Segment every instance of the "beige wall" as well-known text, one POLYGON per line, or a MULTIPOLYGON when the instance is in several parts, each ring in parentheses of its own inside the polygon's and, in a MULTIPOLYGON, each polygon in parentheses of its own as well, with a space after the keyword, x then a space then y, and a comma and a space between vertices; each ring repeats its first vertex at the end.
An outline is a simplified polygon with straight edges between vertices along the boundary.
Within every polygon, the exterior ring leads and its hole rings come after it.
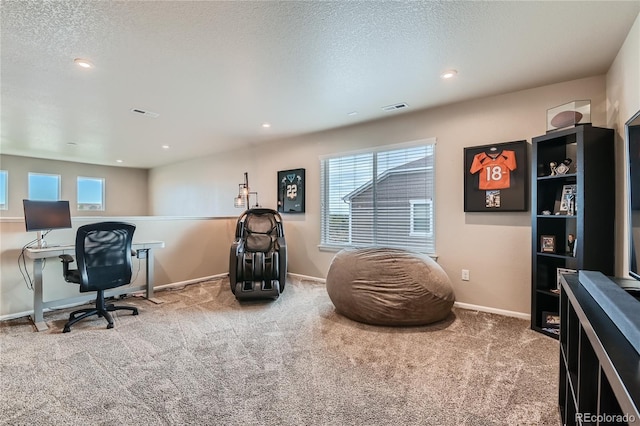
MULTIPOLYGON (((33 295, 23 278, 18 265, 21 248, 35 238, 35 232, 25 232, 22 208, 22 199, 27 197, 27 172, 61 174, 62 198, 70 200, 73 229, 53 230, 46 239, 50 244, 73 244, 77 227, 85 224, 103 220, 123 220, 135 223, 137 227, 134 240, 160 240, 165 242, 166 248, 155 251, 155 284, 160 285, 197 279, 227 272, 229 250, 235 229, 235 219, 223 218, 216 219, 191 217, 187 218, 148 216, 148 170, 119 167, 113 167, 15 156, 1 155, 0 168, 9 172, 9 210, 0 212, 0 317, 23 314, 33 309, 32 300, 33 295), (105 177, 106 212, 76 212, 76 176, 105 177)), ((43 273, 44 280, 45 300, 54 300, 78 294, 77 286, 63 282, 59 259, 50 259, 43 273)), ((138 278, 134 283, 144 282, 144 261, 140 261, 138 278)), ((27 270, 32 274, 32 262, 26 259, 27 270)), ((188 185, 188 180, 181 183, 188 185)))
MULTIPOLYGON (((591 99, 593 125, 616 128, 616 164, 624 164, 623 124, 640 106, 640 20, 639 16, 606 76, 599 76, 392 117, 384 120, 308 135, 157 168, 150 171, 44 160, 0 155, 0 168, 10 171, 10 210, 1 212, 0 227, 1 277, 0 288, 0 316, 31 310, 31 294, 23 282, 17 267, 20 248, 33 237, 25 233, 20 200, 26 197, 26 172, 31 171, 63 174, 63 198, 74 200, 76 175, 96 176, 95 171, 105 169, 107 181, 107 212, 101 215, 221 216, 221 219, 131 218, 138 226, 137 239, 163 239, 168 247, 157 252, 156 279, 158 285, 188 280, 226 272, 228 267, 228 252, 236 220, 227 217, 240 214, 231 205, 244 171, 249 171, 252 190, 259 191, 261 205, 274 207, 276 203, 276 171, 302 167, 307 169, 307 212, 303 215, 284 215, 289 250, 290 272, 319 277, 325 276, 334 253, 318 250, 320 223, 319 156, 358 149, 434 137, 438 140, 436 152, 436 247, 440 263, 452 279, 458 301, 500 310, 529 313, 531 246, 530 213, 463 213, 463 147, 533 138, 545 132, 545 112, 547 108, 577 99, 591 99), (459 278, 462 267, 471 271, 471 281, 463 283, 459 278)), ((624 167, 616 167, 618 195, 617 207, 616 270, 618 276, 626 270, 626 225, 623 210, 624 167)), ((57 297, 73 290, 61 280, 59 268, 51 267, 45 271, 50 296, 57 297)), ((59 244, 72 241, 76 226, 99 218, 73 218, 74 229, 54 232, 59 244)))
MULTIPOLYGON (((134 241, 160 240, 165 242, 165 248, 155 250, 155 286, 193 280, 228 272, 229 250, 235 230, 235 219, 143 217, 74 217, 72 221, 73 229, 53 230, 46 240, 51 245, 62 245, 73 243, 77 227, 105 219, 114 220, 123 220, 137 225, 134 241)), ((19 270, 19 258, 22 247, 33 239, 34 235, 25 232, 23 218, 1 218, 0 226, 0 316, 19 316, 33 310, 33 295, 19 270)), ((59 259, 54 258, 48 260, 43 272, 44 292, 45 300, 57 300, 64 297, 78 296, 78 286, 64 282, 59 259)), ((145 261, 134 259, 134 285, 143 284, 145 279, 145 261)), ((33 276, 33 263, 27 259, 26 263, 27 271, 33 276)))
POLYGON ((306 213, 302 215, 284 215, 286 235, 289 249, 290 272, 324 278, 334 253, 318 250, 320 226, 319 156, 370 147, 405 142, 432 137, 437 138, 436 159, 436 248, 440 263, 453 281, 458 302, 522 313, 530 312, 531 212, 463 213, 463 147, 527 139, 546 133, 546 109, 576 99, 592 99, 592 123, 601 126, 606 125, 605 75, 578 80, 396 116, 383 120, 303 136, 153 169, 149 177, 151 213, 163 215, 183 214, 186 208, 195 214, 224 215, 233 213, 232 201, 244 171, 248 171, 252 190, 259 192, 261 205, 273 208, 276 204, 276 174, 279 169, 306 168, 306 213), (470 270, 471 281, 465 282, 459 280, 462 268, 470 270), (187 196, 182 191, 187 185, 192 185, 187 196), (181 199, 183 203, 171 204, 174 199, 181 199))
POLYGON ((0 155, 0 169, 8 171, 9 192, 8 210, 0 212, 1 217, 23 217, 22 199, 28 198, 28 185, 27 177, 29 172, 56 174, 61 175, 61 199, 70 201, 71 216, 79 216, 76 208, 77 176, 105 178, 105 211, 96 212, 82 211, 80 215, 85 216, 139 216, 148 214, 148 170, 144 169, 105 166, 7 155, 0 155))
POLYGON ((625 133, 624 125, 634 114, 640 110, 640 13, 615 59, 607 75, 607 126, 616 129, 616 186, 619 195, 616 201, 616 239, 618 243, 616 249, 616 276, 627 276, 629 264, 628 237, 628 206, 623 195, 627 190, 627 179, 625 133))

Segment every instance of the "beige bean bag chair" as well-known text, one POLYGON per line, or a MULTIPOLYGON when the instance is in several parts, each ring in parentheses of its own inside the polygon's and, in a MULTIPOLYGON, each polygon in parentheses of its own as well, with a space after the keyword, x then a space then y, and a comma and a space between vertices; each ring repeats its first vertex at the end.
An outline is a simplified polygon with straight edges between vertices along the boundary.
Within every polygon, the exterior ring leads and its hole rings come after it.
POLYGON ((370 248, 368 249, 345 249, 336 254, 330 266, 326 281, 328 295, 339 313, 353 320, 369 324, 398 326, 427 324, 441 320, 448 316, 455 300, 451 282, 442 268, 428 256, 400 249, 382 248, 370 248))

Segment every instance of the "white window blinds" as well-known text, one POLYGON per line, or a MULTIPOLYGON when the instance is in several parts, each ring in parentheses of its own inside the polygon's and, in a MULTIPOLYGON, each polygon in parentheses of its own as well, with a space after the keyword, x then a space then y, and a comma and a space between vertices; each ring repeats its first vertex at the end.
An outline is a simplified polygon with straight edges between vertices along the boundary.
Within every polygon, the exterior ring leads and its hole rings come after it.
POLYGON ((431 139, 412 146, 390 147, 364 152, 321 159, 321 245, 331 247, 354 247, 377 246, 403 248, 428 253, 435 253, 434 236, 434 158, 435 140, 431 139))

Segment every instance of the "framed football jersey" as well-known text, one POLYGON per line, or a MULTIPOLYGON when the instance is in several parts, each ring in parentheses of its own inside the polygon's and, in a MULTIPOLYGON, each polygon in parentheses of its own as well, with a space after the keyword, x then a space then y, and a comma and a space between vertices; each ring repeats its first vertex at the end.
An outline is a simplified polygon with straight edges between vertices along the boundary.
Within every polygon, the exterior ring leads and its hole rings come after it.
POLYGON ((293 169, 295 170, 278 171, 278 211, 284 213, 305 213, 305 169, 293 169))
POLYGON ((464 212, 524 211, 528 210, 527 206, 528 192, 528 162, 527 158, 528 144, 524 141, 518 141, 464 148, 464 212))

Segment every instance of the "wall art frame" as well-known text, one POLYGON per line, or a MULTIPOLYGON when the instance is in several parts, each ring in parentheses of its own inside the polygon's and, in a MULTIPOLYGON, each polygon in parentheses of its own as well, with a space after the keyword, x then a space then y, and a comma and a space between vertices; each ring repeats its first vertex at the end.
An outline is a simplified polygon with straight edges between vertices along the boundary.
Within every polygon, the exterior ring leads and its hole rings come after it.
POLYGON ((464 212, 471 212, 528 211, 529 176, 528 145, 526 140, 508 142, 464 148, 464 212))
POLYGON ((305 168, 286 170, 277 172, 278 182, 278 194, 277 211, 283 213, 305 213, 305 168))

